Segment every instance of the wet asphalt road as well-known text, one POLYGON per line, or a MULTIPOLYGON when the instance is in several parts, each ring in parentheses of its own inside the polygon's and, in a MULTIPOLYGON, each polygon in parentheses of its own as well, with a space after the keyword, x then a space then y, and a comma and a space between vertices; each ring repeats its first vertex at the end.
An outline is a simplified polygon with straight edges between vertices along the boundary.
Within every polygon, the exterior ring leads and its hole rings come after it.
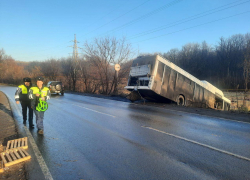
MULTIPOLYGON (((45 132, 44 136, 37 135, 36 129, 30 131, 38 147, 53 178, 58 180, 65 179, 162 179, 250 179, 250 123, 246 123, 203 116, 170 110, 156 107, 152 107, 123 102, 85 96, 70 94, 65 94, 65 96, 53 95, 49 102, 49 108, 45 113, 45 121, 44 119, 45 132)), ((32 161, 26 166, 30 171, 30 176, 39 179, 44 179, 37 163, 34 163, 36 158, 31 151, 32 157, 32 161)), ((11 99, 11 104, 13 105, 15 89, 17 88, 1 86, 0 90, 7 94, 11 99)), ((18 122, 19 130, 24 134, 22 122, 22 118, 15 112, 13 113, 18 122)), ((19 104, 19 111, 22 109, 19 104)), ((14 107, 12 111, 17 111, 14 107)))

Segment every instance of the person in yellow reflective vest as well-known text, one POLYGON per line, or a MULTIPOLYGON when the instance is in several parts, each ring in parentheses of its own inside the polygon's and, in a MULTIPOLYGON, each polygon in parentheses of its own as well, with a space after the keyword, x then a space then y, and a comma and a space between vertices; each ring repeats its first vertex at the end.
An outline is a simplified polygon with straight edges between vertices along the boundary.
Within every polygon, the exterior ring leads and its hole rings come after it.
POLYGON ((44 112, 46 111, 42 111, 37 107, 39 107, 39 103, 42 101, 43 102, 49 100, 51 96, 49 88, 43 85, 43 82, 44 78, 40 76, 36 78, 37 82, 37 86, 33 87, 30 88, 28 95, 31 100, 31 106, 33 109, 35 113, 36 117, 36 121, 38 132, 39 134, 43 134, 44 132, 43 119, 44 121, 44 112))
POLYGON ((34 128, 33 119, 33 109, 31 107, 31 101, 28 96, 28 93, 31 86, 31 79, 27 77, 25 78, 23 78, 24 84, 18 86, 18 87, 15 93, 15 100, 17 104, 21 103, 22 109, 23 120, 23 124, 26 125, 27 115, 27 109, 29 109, 29 126, 30 128, 34 128))

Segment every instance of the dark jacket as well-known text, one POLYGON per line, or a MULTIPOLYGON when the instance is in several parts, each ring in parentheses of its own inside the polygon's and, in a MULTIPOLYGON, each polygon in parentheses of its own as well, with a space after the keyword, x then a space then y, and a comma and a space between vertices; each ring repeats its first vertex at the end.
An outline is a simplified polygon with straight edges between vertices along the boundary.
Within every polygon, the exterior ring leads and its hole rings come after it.
POLYGON ((29 89, 31 88, 31 83, 30 86, 26 86, 23 84, 21 85, 19 85, 15 93, 15 101, 22 101, 20 102, 25 101, 30 101, 30 100, 28 96, 29 89))

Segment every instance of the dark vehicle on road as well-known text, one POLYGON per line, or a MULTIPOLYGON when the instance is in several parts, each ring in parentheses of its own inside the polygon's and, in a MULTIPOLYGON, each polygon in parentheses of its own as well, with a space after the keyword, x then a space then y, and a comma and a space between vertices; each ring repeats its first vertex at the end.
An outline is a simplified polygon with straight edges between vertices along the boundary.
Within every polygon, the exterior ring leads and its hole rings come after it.
POLYGON ((175 102, 179 105, 186 106, 206 107, 224 110, 229 110, 230 108, 231 101, 224 96, 223 92, 208 82, 206 81, 202 81, 193 76, 176 65, 164 58, 158 55, 152 56, 140 56, 134 60, 131 68, 127 86, 124 88, 132 92, 130 97, 140 97, 136 94, 138 94, 144 98, 159 101, 157 100, 167 99, 175 102))
POLYGON ((61 95, 64 95, 64 87, 61 81, 52 81, 48 82, 47 86, 50 90, 51 93, 57 93, 57 94, 61 93, 61 95))

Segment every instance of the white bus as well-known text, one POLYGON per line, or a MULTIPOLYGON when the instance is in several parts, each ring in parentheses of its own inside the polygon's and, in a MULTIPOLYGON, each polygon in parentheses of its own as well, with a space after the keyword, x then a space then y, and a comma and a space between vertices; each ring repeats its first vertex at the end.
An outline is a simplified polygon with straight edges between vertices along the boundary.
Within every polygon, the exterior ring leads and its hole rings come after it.
POLYGON ((202 81, 198 79, 174 64, 166 59, 158 55, 152 56, 140 56, 133 61, 129 76, 128 82, 125 88, 131 92, 130 99, 133 101, 139 95, 147 99, 156 100, 156 101, 169 100, 175 102, 179 105, 185 106, 206 107, 224 110, 229 110, 230 108, 231 101, 225 97, 222 91, 217 88, 206 81, 202 81))

